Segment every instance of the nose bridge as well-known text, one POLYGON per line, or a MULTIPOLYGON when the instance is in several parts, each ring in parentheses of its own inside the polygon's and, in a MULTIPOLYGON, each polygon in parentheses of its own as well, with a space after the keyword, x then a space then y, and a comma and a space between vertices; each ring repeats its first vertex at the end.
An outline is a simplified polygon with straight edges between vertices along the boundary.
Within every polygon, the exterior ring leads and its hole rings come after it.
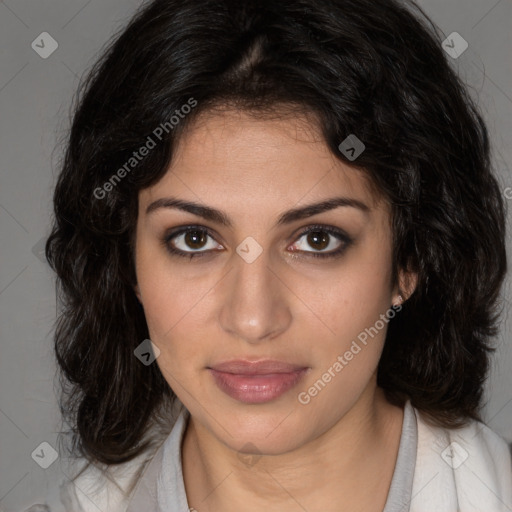
POLYGON ((241 243, 233 259, 234 270, 229 273, 220 318, 222 328, 233 335, 252 343, 264 340, 270 336, 275 336, 287 328, 291 318, 284 287, 270 266, 269 254, 264 250, 254 259, 246 256, 255 250, 250 241, 248 245, 241 243))

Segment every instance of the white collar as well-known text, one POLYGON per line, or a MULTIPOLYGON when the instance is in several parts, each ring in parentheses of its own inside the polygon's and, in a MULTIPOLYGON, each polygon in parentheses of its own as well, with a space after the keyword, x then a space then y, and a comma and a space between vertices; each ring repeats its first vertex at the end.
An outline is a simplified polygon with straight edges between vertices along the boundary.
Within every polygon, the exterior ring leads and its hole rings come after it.
MULTIPOLYGON (((415 413, 418 437, 416 462, 413 479, 410 512, 483 512, 512 512, 512 462, 508 446, 503 439, 482 423, 471 421, 466 427, 459 429, 447 429, 428 425, 419 412, 411 407, 415 413)), ((156 452, 138 483, 125 512, 188 512, 188 506, 184 487, 180 455, 181 443, 189 417, 189 412, 183 409, 168 437, 156 452), (176 496, 169 493, 169 482, 172 489, 176 489, 176 496)), ((408 512, 407 505, 399 511, 408 512)))

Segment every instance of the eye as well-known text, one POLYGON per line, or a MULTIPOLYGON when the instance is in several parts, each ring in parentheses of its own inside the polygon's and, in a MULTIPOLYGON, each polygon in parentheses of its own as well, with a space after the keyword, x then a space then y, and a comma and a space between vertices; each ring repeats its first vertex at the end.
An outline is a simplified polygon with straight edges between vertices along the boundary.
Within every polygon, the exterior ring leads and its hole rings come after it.
POLYGON ((192 258, 198 256, 203 256, 212 250, 224 248, 220 244, 208 243, 208 238, 213 239, 213 236, 208 229, 200 226, 188 226, 177 231, 173 231, 164 237, 163 242, 168 251, 173 255, 192 258))
MULTIPOLYGON (((307 253, 307 256, 326 258, 340 256, 353 241, 345 232, 337 228, 315 225, 307 228, 300 234, 298 240, 292 247, 292 252, 307 253), (307 250, 307 244, 314 250, 307 250)), ((217 250, 222 250, 223 246, 215 242, 214 236, 209 229, 202 226, 187 226, 171 232, 165 235, 162 242, 169 253, 176 256, 193 258, 206 256, 217 250)))
POLYGON ((298 249, 293 248, 293 252, 298 251, 309 253, 308 256, 325 258, 339 256, 344 252, 353 241, 345 232, 336 228, 323 226, 310 226, 299 235, 299 241, 295 243, 293 247, 298 247, 298 249), (307 246, 311 247, 315 250, 311 251, 307 250, 307 246), (301 242, 302 238, 305 241, 301 242))

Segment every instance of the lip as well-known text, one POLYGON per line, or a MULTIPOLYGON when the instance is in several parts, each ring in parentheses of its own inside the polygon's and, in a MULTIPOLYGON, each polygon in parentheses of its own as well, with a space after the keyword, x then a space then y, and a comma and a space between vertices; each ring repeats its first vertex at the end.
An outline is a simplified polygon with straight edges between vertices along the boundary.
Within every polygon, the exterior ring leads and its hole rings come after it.
POLYGON ((304 366, 293 364, 277 360, 268 360, 251 361, 247 360, 233 360, 220 363, 208 367, 219 372, 246 375, 258 375, 274 373, 290 373, 307 367, 304 366))
POLYGON ((208 369, 219 389, 235 400, 249 404, 265 403, 276 399, 297 385, 308 371, 310 367, 274 360, 253 361, 241 360, 233 360, 213 365, 208 369))

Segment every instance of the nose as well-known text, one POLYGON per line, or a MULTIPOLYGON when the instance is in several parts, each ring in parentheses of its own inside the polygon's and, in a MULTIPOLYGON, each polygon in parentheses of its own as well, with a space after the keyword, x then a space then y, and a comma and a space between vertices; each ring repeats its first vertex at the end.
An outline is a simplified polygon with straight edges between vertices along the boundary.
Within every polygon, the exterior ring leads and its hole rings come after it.
POLYGON ((285 285, 282 277, 269 266, 269 259, 265 249, 256 260, 249 263, 237 254, 233 254, 233 268, 222 283, 222 306, 220 312, 220 325, 224 331, 248 343, 255 344, 277 337, 289 328, 292 318, 289 301, 292 293, 285 285))

